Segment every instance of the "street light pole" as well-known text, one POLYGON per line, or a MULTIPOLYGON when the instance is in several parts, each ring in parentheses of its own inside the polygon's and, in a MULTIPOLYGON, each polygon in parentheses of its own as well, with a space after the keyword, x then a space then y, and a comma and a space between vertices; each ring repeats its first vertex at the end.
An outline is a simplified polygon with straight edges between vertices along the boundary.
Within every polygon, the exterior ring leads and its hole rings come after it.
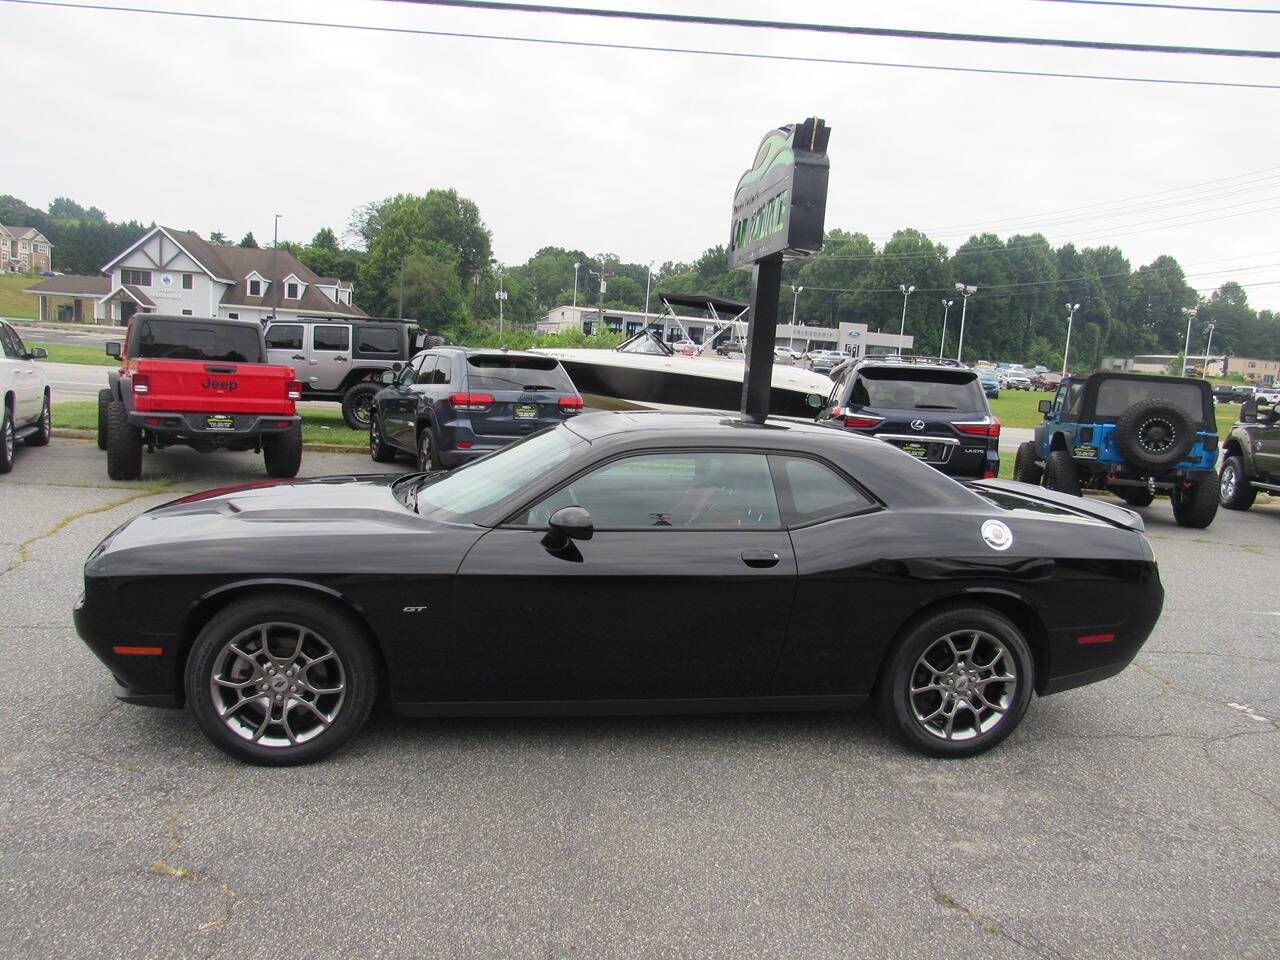
POLYGON ((576 261, 574 264, 574 282, 573 305, 576 309, 578 286, 578 273, 581 263, 576 261))
POLYGON ((503 271, 498 271, 499 283, 499 291, 495 292, 495 297, 499 304, 499 328, 500 338, 503 334, 504 328, 504 312, 503 314, 504 301, 508 298, 503 287, 503 271))
POLYGON ((803 291, 804 287, 793 285, 793 298, 792 335, 790 339, 790 346, 794 351, 794 341, 795 343, 794 328, 797 323, 798 293, 803 291))
POLYGON ((277 262, 278 238, 278 223, 282 216, 278 213, 274 215, 273 237, 272 276, 271 280, 272 294, 272 320, 276 320, 277 312, 279 283, 276 266, 277 262))
POLYGON ((905 317, 908 298, 915 289, 914 285, 906 286, 900 284, 899 288, 903 295, 903 306, 898 348, 898 352, 901 353, 903 348, 902 342, 905 332, 905 317))
POLYGON ((944 321, 942 329, 942 335, 938 357, 941 359, 945 348, 945 342, 947 326, 947 318, 950 306, 953 305, 953 300, 942 299, 941 301, 944 306, 944 321))
POLYGON ((1186 377, 1187 357, 1189 350, 1192 322, 1195 316, 1196 312, 1194 308, 1182 308, 1187 317, 1187 331, 1183 354, 1183 359, 1181 375, 1186 377))
POLYGON ((963 343, 965 330, 965 325, 967 314, 967 302, 970 296, 974 295, 979 289, 975 286, 957 282, 955 286, 956 291, 963 297, 961 326, 959 337, 959 343, 957 355, 957 361, 962 362, 963 343))
POLYGON ((1062 376, 1066 377, 1067 371, 1070 341, 1071 337, 1074 314, 1079 308, 1080 303, 1072 304, 1068 301, 1065 305, 1069 312, 1067 337, 1064 349, 1064 358, 1062 372, 1062 376))
POLYGON ((1204 365, 1206 372, 1210 361, 1210 357, 1212 340, 1215 324, 1211 322, 1208 325, 1208 337, 1204 361, 1204 365))

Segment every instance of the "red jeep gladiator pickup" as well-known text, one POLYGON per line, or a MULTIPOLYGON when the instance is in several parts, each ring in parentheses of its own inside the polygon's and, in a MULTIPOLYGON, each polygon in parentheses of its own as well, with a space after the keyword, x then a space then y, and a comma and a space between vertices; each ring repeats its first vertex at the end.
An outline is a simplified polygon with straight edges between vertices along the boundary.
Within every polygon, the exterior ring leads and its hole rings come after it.
POLYGON ((120 370, 109 373, 109 386, 99 394, 98 445, 107 451, 108 476, 118 481, 139 478, 144 445, 150 451, 176 445, 190 446, 200 452, 262 450, 268 475, 293 478, 299 470, 302 452, 301 420, 295 410, 302 388, 291 367, 268 365, 262 329, 256 322, 137 314, 130 321, 123 349, 119 342, 106 343, 106 353, 121 360, 120 370))

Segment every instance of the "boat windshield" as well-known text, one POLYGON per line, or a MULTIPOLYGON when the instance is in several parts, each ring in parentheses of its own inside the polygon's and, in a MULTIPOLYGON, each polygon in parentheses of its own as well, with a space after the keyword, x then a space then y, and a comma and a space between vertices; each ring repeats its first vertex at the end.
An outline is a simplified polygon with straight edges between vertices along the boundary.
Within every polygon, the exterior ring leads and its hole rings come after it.
POLYGON ((622 353, 668 356, 672 355, 673 350, 665 345, 653 331, 646 330, 638 333, 618 346, 615 351, 622 353))

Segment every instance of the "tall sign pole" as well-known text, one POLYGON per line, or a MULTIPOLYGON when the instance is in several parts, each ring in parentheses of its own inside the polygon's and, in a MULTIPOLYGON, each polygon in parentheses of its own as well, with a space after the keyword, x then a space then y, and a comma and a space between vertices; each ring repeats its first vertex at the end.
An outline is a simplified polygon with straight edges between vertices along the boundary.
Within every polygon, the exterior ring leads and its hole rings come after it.
POLYGON ((740 177, 734 198, 729 249, 729 267, 754 269, 746 347, 746 365, 740 409, 744 421, 764 423, 769 411, 783 261, 820 252, 823 243, 829 164, 826 153, 830 130, 821 119, 811 118, 800 123, 783 126, 770 131, 760 143, 752 167, 740 177))

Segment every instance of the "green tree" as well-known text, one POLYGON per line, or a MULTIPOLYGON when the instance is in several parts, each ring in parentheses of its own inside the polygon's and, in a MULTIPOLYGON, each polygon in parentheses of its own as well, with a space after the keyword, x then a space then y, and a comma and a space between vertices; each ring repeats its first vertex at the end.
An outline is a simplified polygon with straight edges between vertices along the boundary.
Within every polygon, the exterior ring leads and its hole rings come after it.
POLYGON ((226 245, 228 241, 225 235, 220 231, 215 230, 209 235, 210 242, 216 245, 226 245))
POLYGON ((259 246, 251 230, 242 239, 239 243, 238 246, 242 248, 258 248, 259 246))
POLYGON ((316 233, 311 242, 310 246, 316 248, 328 250, 336 252, 339 248, 337 238, 333 230, 327 227, 323 227, 316 233))

